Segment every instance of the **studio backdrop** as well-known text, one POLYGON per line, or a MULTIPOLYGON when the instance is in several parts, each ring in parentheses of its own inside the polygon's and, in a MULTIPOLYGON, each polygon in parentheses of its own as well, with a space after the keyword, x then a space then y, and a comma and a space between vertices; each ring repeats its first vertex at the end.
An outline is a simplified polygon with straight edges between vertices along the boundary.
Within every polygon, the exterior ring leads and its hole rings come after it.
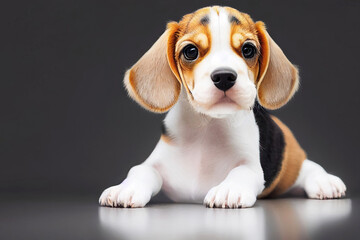
POLYGON ((360 193, 360 165, 359 148, 360 98, 359 93, 360 83, 359 50, 360 2, 354 0, 332 1, 263 1, 257 0, 215 1, 184 0, 180 1, 136 1, 120 0, 114 1, 14 1, 1 4, 1 29, 0 48, 1 69, 0 168, 0 194, 14 193, 49 194, 77 194, 99 196, 102 190, 123 180, 131 167, 144 161, 151 152, 160 137, 161 122, 164 116, 146 111, 130 99, 124 89, 122 81, 125 70, 138 60, 164 31, 168 20, 178 21, 185 14, 207 5, 227 5, 249 14, 255 20, 264 21, 270 34, 286 54, 289 59, 299 67, 301 82, 300 89, 285 107, 272 112, 290 127, 310 159, 321 164, 331 173, 336 173, 347 184, 349 197, 360 193))

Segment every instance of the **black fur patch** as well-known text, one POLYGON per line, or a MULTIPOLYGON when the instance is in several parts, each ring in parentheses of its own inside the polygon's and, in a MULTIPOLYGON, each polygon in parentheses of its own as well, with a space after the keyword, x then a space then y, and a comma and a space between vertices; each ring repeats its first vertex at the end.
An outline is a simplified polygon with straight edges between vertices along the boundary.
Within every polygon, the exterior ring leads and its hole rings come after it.
POLYGON ((237 17, 233 16, 231 16, 230 21, 232 23, 239 25, 241 23, 239 19, 237 17))
POLYGON ((254 108, 254 112, 255 118, 259 128, 260 136, 260 156, 261 166, 263 170, 264 174, 265 184, 265 188, 269 187, 274 180, 277 176, 281 169, 285 144, 284 136, 282 131, 278 125, 272 120, 268 112, 256 101, 254 108))
POLYGON ((205 26, 206 25, 209 23, 209 18, 206 14, 206 16, 202 17, 200 21, 201 24, 205 26))

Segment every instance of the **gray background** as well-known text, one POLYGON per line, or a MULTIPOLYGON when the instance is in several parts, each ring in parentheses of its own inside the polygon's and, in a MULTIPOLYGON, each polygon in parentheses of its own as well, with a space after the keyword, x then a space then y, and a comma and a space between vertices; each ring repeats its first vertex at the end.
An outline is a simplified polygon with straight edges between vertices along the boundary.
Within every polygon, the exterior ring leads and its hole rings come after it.
POLYGON ((127 97, 122 85, 123 72, 139 59, 164 30, 167 20, 178 20, 185 14, 204 6, 216 4, 231 6, 251 15, 254 20, 261 20, 266 23, 270 34, 284 51, 290 60, 300 67, 301 88, 290 103, 274 113, 290 127, 310 158, 324 166, 328 171, 341 177, 347 185, 350 197, 360 192, 359 178, 359 89, 360 85, 359 48, 360 3, 354 0, 330 1, 261 1, 257 0, 241 1, 122 1, 15 1, 1 4, 0 73, 0 102, 1 106, 0 125, 0 194, 27 193, 57 195, 76 194, 98 196, 104 188, 120 182, 126 175, 131 166, 141 163, 153 149, 160 135, 160 123, 164 116, 147 112, 127 97))

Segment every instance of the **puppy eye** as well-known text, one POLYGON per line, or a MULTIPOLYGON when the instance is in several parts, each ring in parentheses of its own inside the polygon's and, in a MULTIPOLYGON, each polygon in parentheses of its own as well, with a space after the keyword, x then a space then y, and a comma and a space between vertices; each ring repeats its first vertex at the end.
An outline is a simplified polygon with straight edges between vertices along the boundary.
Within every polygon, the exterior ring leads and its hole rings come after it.
POLYGON ((245 42, 242 47, 241 52, 242 50, 242 56, 243 54, 244 58, 248 58, 247 59, 254 57, 254 54, 255 56, 257 50, 255 46, 250 42, 245 42))
POLYGON ((183 51, 183 55, 186 60, 189 61, 193 61, 197 59, 198 57, 198 53, 199 55, 197 47, 192 44, 188 44, 188 45, 184 47, 183 51))

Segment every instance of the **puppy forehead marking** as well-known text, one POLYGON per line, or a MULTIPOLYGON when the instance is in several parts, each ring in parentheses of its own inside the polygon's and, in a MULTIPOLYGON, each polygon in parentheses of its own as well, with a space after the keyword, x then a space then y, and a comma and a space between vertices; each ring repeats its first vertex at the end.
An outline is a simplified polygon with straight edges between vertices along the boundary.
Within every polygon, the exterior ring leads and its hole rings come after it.
POLYGON ((226 14, 228 21, 231 25, 235 25, 252 32, 255 28, 252 20, 248 14, 240 12, 238 10, 228 7, 212 6, 214 7, 208 7, 200 9, 195 12, 185 15, 180 22, 181 22, 183 26, 182 35, 196 31, 199 26, 207 26, 213 19, 214 15, 218 16, 226 14))
POLYGON ((213 50, 229 46, 230 40, 230 30, 231 30, 230 26, 229 15, 227 11, 223 8, 219 8, 221 9, 217 9, 218 11, 211 9, 209 16, 210 20, 209 29, 210 27, 210 32, 212 40, 212 46, 213 50))
POLYGON ((184 16, 181 22, 184 27, 180 35, 192 38, 194 40, 204 48, 208 47, 209 41, 209 37, 219 40, 218 43, 211 43, 211 45, 218 44, 232 43, 237 48, 243 40, 257 34, 252 20, 249 15, 242 13, 235 9, 228 7, 213 6, 201 9, 193 13, 184 16), (231 36, 236 33, 236 36, 231 36))

